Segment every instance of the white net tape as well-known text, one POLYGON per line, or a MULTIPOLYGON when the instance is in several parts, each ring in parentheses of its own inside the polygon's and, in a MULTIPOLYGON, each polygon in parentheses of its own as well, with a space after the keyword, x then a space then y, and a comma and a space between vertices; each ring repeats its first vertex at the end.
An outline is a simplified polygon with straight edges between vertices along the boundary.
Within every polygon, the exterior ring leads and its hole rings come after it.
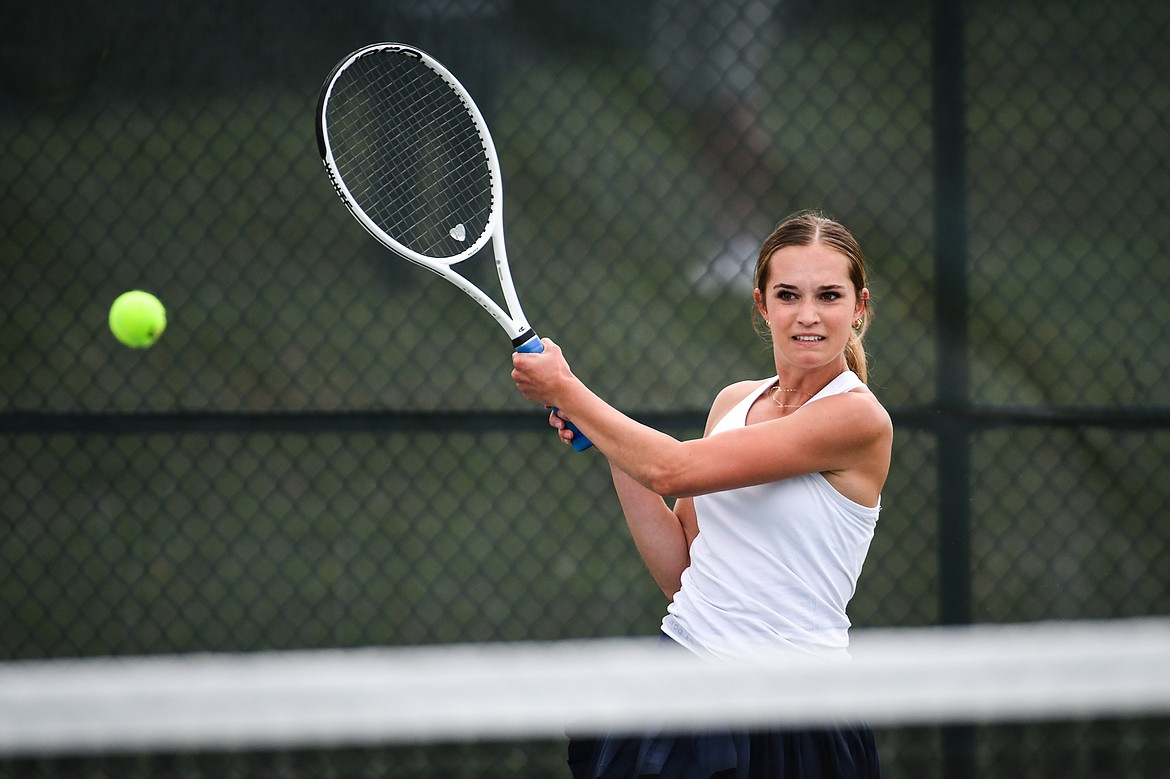
POLYGON ((852 661, 830 663, 787 653, 747 664, 716 663, 633 639, 377 649, 303 651, 233 655, 218 654, 14 662, 0 665, 0 755, 20 755, 361 745, 465 740, 563 738, 565 733, 653 727, 690 729, 713 725, 806 725, 863 719, 876 727, 1170 714, 1170 620, 1150 619, 1101 622, 1040 623, 1031 625, 854 631, 852 661))

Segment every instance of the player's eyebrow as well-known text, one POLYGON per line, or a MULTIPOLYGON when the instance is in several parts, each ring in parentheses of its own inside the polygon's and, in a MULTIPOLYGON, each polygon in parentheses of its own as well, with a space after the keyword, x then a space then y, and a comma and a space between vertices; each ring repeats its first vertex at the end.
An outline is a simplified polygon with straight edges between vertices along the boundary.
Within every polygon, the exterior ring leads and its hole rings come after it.
MULTIPOLYGON (((789 291, 799 291, 799 286, 782 282, 773 285, 774 289, 789 291)), ((816 288, 816 291, 836 291, 844 289, 844 285, 838 284, 829 284, 825 285, 822 285, 816 288)))

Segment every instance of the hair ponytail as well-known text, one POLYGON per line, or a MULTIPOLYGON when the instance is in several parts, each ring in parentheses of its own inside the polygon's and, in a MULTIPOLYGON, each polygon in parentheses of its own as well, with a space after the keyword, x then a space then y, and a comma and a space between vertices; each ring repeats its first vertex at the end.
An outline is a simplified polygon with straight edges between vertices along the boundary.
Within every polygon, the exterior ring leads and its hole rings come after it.
POLYGON ((855 331, 850 334, 844 350, 848 368, 856 374, 862 382, 867 382, 868 360, 859 333, 855 331))

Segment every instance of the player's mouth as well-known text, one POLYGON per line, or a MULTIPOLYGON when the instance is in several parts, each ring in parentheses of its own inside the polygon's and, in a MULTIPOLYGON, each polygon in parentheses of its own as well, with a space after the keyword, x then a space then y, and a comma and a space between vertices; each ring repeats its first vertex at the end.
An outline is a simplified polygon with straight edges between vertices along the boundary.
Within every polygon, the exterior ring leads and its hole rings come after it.
POLYGON ((814 343, 824 341, 826 337, 815 335, 797 335, 792 337, 794 341, 805 343, 814 343))

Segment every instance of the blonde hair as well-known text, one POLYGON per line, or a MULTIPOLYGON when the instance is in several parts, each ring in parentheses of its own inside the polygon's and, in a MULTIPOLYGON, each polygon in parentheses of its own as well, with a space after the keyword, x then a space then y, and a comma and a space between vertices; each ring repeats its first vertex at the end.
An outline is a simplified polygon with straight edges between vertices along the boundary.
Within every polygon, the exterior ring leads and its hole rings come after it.
MULTIPOLYGON (((761 245, 756 264, 753 280, 755 288, 763 293, 772 257, 779 249, 790 246, 808 246, 820 244, 839 252, 849 260, 849 276, 859 301, 863 290, 868 287, 865 257, 857 240, 846 227, 816 211, 806 210, 792 215, 779 224, 761 245)), ((852 330, 845 347, 845 355, 848 367, 864 382, 868 374, 868 360, 862 341, 869 325, 872 314, 871 300, 867 297, 860 317, 861 325, 852 330)), ((753 305, 753 322, 758 332, 765 336, 768 331, 758 307, 753 305)))

